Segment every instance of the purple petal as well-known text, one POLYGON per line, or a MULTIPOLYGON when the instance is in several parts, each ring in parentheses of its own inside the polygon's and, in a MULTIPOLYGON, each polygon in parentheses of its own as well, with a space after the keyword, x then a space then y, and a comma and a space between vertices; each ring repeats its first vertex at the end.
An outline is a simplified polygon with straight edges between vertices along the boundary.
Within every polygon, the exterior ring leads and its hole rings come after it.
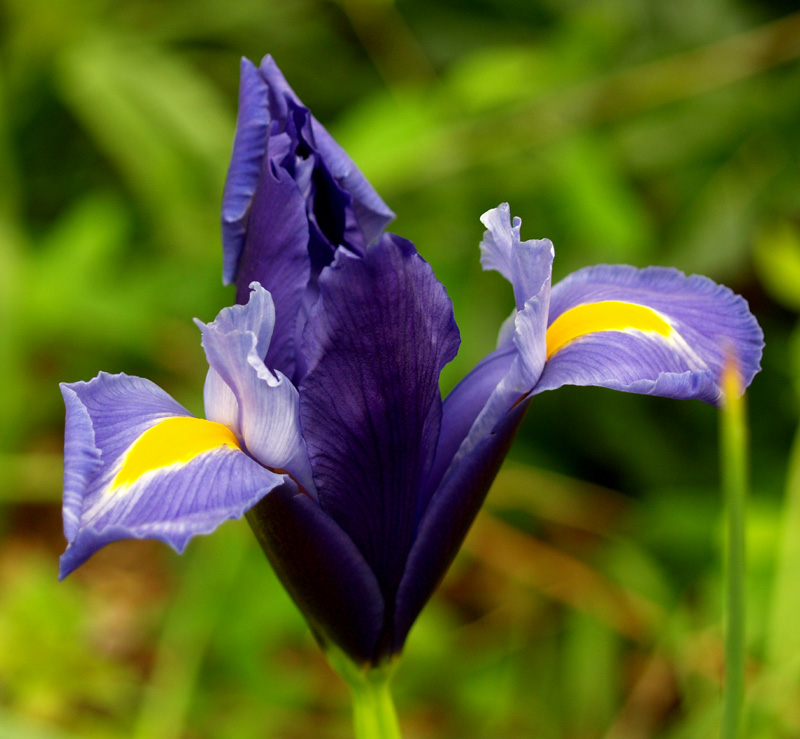
POLYGON ((637 329, 636 324, 625 330, 597 330, 577 336, 552 354, 535 389, 537 393, 567 384, 602 386, 620 390, 679 398, 697 398, 712 404, 719 403, 721 374, 727 351, 735 353, 746 387, 759 369, 764 337, 745 300, 727 288, 701 276, 687 276, 675 269, 654 267, 639 270, 632 267, 603 265, 580 270, 553 287, 549 325, 578 306, 599 304, 612 301, 646 307, 665 324, 664 331, 637 329))
POLYGON ((350 234, 350 238, 330 239, 334 247, 344 243, 370 245, 396 216, 383 201, 349 156, 324 127, 306 108, 291 88, 272 57, 267 55, 262 61, 258 70, 269 91, 269 107, 273 119, 279 121, 281 130, 297 111, 307 114, 311 136, 297 132, 293 138, 302 138, 316 154, 319 177, 332 179, 331 183, 321 188, 325 195, 322 203, 315 203, 313 210, 318 218, 325 219, 324 210, 332 211, 323 201, 340 193, 347 194, 348 207, 335 214, 338 220, 343 213, 348 222, 336 230, 350 234), (350 221, 351 212, 354 216, 356 223, 350 221), (359 232, 356 238, 355 229, 359 232))
POLYGON ((448 394, 442 405, 442 414, 441 429, 437 446, 434 463, 425 485, 427 499, 438 486, 443 475, 474 423, 476 419, 503 378, 507 375, 516 356, 516 349, 512 346, 506 346, 488 355, 448 394))
POLYGON ((305 198, 292 178, 283 167, 273 167, 268 156, 264 161, 249 218, 245 243, 237 279, 237 302, 246 303, 249 298, 249 287, 252 282, 258 282, 271 293, 276 309, 276 319, 272 341, 266 356, 266 363, 270 368, 279 370, 291 378, 294 373, 296 324, 304 292, 310 278, 310 263, 308 251, 309 229, 306 211, 305 198))
MULTIPOLYGON (((483 269, 497 269, 512 283, 517 310, 513 320, 514 330, 504 324, 500 339, 512 341, 519 354, 498 392, 513 403, 519 396, 532 388, 538 379, 545 362, 545 332, 549 307, 552 266, 554 255, 553 245, 548 239, 520 241, 521 220, 517 218, 511 223, 508 203, 482 214, 481 221, 488 227, 481 243, 483 269)), ((494 426, 498 418, 484 419, 485 431, 494 426)), ((498 403, 496 398, 493 403, 499 410, 505 401, 498 403)))
POLYGON ((374 656, 384 620, 384 601, 374 574, 354 544, 342 530, 316 503, 289 484, 273 491, 246 515, 277 574, 323 644, 333 642, 345 651, 358 663, 371 662, 374 656))
POLYGON ((312 128, 318 149, 327 168, 340 187, 352 197, 353 209, 366 245, 372 244, 386 227, 396 216, 383 201, 365 177, 343 149, 317 120, 312 117, 312 128))
POLYGON ((234 436, 222 426, 195 418, 154 384, 141 378, 101 373, 95 380, 61 385, 67 409, 63 517, 68 547, 61 559, 61 577, 65 576, 105 544, 124 538, 156 538, 181 551, 192 536, 212 531, 227 519, 238 518, 273 487, 283 482, 283 477, 266 470, 240 450, 234 436), (163 453, 163 440, 152 441, 169 424, 168 436, 173 430, 190 431, 190 441, 181 448, 170 439, 170 453, 163 453))
POLYGON ((232 283, 236 276, 242 251, 244 247, 248 212, 261 173, 271 118, 268 103, 268 86, 250 60, 242 58, 241 63, 241 75, 237 123, 232 155, 224 190, 222 210, 222 226, 224 253, 223 279, 226 285, 232 283))
MULTIPOLYGON (((313 184, 309 206, 309 219, 312 235, 322 242, 326 248, 321 250, 317 245, 318 254, 333 254, 338 246, 342 245, 346 246, 357 255, 363 256, 367 243, 356 218, 352 196, 334 179, 328 170, 324 160, 320 159, 314 171, 313 184)), ((312 264, 321 264, 321 268, 314 273, 318 275, 322 267, 327 266, 333 260, 329 257, 323 264, 312 255, 312 264)))
MULTIPOLYGON (((269 347, 275 320, 275 311, 273 302, 269 293, 262 289, 253 289, 248 305, 238 305, 221 311, 213 324, 220 332, 249 331, 255 336, 257 357, 264 357, 269 347)), ((239 434, 241 423, 238 401, 232 390, 215 369, 210 368, 207 374, 204 390, 204 403, 206 418, 228 426, 239 434)))
POLYGON ((519 404, 510 412, 504 415, 497 427, 487 434, 446 478, 430 502, 420 523, 419 532, 408 556, 407 565, 397 592, 394 620, 394 639, 391 651, 396 652, 401 649, 409 631, 422 608, 438 585, 459 549, 509 449, 530 402, 529 398, 519 404))
POLYGON ((289 101, 301 106, 303 105, 288 83, 271 55, 265 55, 259 65, 258 72, 265 83, 268 91, 268 103, 272 118, 284 125, 289 115, 289 101))
MULTIPOLYGON (((350 195, 352 199, 352 205, 365 245, 372 244, 395 216, 347 154, 318 120, 311 115, 310 121, 313 138, 313 145, 330 176, 336 181, 337 187, 350 195)), ((259 70, 275 98, 285 102, 272 104, 273 116, 285 120, 289 114, 289 100, 296 106, 304 107, 302 103, 287 82, 270 55, 263 59, 259 70)))
POLYGON ((237 432, 240 427, 239 407, 237 399, 233 392, 215 369, 209 367, 204 387, 204 406, 206 418, 224 425, 237 432))
POLYGON ((498 270, 512 283, 517 310, 501 329, 498 350, 481 362, 457 387, 453 399, 446 402, 447 413, 436 459, 437 471, 444 467, 456 468, 493 430, 510 410, 534 387, 540 376, 545 363, 545 330, 549 305, 553 247, 548 239, 520 241, 521 220, 515 217, 512 225, 508 204, 504 204, 481 215, 481 220, 487 228, 481 243, 483 268, 498 270))
POLYGON ((237 331, 252 333, 256 343, 254 347, 257 357, 266 357, 270 345, 276 320, 276 311, 272 295, 257 282, 249 284, 249 290, 244 303, 228 307, 220 311, 212 324, 216 331, 224 334, 237 331))
MULTIPOLYGON (((305 486, 311 485, 310 470, 305 445, 300 432, 297 390, 283 374, 269 372, 261 358, 271 335, 275 315, 270 294, 254 282, 248 305, 238 305, 222 310, 215 321, 207 325, 197 321, 203 336, 203 345, 210 365, 232 392, 238 407, 236 431, 244 442, 248 452, 266 467, 286 470, 305 486)), ((227 410, 229 398, 224 401, 227 410)), ((219 390, 220 398, 225 394, 219 390)))
POLYGON ((431 270, 408 241, 385 235, 361 260, 340 249, 335 264, 320 277, 320 298, 310 316, 305 336, 309 369, 300 387, 301 417, 321 506, 349 535, 379 578, 383 594, 389 598, 398 582, 415 529, 420 486, 431 464, 442 412, 438 385, 440 370, 456 353, 459 339, 449 298, 431 270))
POLYGON ((360 255, 394 216, 350 159, 295 95, 271 57, 265 57, 258 69, 243 59, 237 131, 223 201, 224 281, 237 283, 237 302, 246 303, 250 282, 258 282, 273 294, 277 308, 275 334, 265 363, 295 380, 306 361, 297 352, 296 337, 302 334, 306 313, 303 303, 312 304, 316 298, 316 280, 322 269, 331 263, 336 249, 343 245, 360 255))

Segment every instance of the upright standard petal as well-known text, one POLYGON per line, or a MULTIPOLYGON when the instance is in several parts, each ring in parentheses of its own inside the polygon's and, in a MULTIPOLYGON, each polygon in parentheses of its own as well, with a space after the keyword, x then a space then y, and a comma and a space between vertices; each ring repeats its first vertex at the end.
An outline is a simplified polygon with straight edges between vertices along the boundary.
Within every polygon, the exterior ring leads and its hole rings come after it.
POLYGON ((266 353, 275 319, 275 312, 270 294, 257 283, 252 283, 249 303, 223 309, 214 322, 207 324, 197 321, 203 336, 202 341, 211 369, 230 390, 230 396, 219 386, 209 415, 219 408, 225 408, 221 420, 226 420, 232 394, 237 408, 235 430, 243 441, 247 452, 265 466, 288 471, 308 492, 313 493, 313 487, 305 444, 300 431, 297 390, 282 373, 269 371, 261 358, 266 353))
MULTIPOLYGON (((315 146, 326 168, 341 189, 351 195, 355 213, 366 244, 374 242, 386 226, 394 219, 395 215, 383 201, 353 161, 322 125, 311 115, 311 125, 315 146)), ((294 102, 297 106, 305 107, 290 87, 271 56, 267 55, 262 61, 259 70, 275 95, 278 91, 286 100, 294 102)))
POLYGON ((296 337, 301 334, 305 315, 303 295, 309 289, 313 294, 308 302, 314 302, 317 276, 332 261, 335 250, 342 245, 362 254, 365 247, 375 240, 393 215, 348 156, 297 98, 271 57, 265 57, 258 69, 250 61, 242 60, 239 114, 233 151, 223 201, 224 281, 237 283, 237 301, 246 303, 250 282, 257 281, 272 293, 278 310, 275 335, 266 364, 296 378, 296 337))
POLYGON ((726 354, 732 351, 739 361, 745 388, 759 370, 763 343, 763 333, 743 298, 705 277, 694 275, 689 277, 672 268, 651 267, 639 270, 632 267, 603 265, 580 270, 553 287, 547 337, 547 364, 534 392, 557 388, 565 384, 602 386, 620 390, 679 398, 697 398, 716 405, 721 397, 720 380, 726 354))
MULTIPOLYGON (((306 210, 306 198, 291 175, 282 167, 273 163, 270 156, 265 156, 248 219, 237 279, 237 302, 246 303, 250 295, 249 285, 256 281, 272 294, 276 308, 274 335, 267 354, 263 356, 271 368, 278 369, 292 378, 295 366, 296 325, 302 299, 311 275, 311 263, 308 250, 309 226, 306 210)), ((277 137, 270 136, 267 146, 268 150, 272 147, 277 137)))
POLYGON ((269 103, 269 88, 251 61, 242 58, 240 68, 240 84, 237 123, 232 155, 224 189, 222 209, 222 232, 224 249, 223 262, 223 279, 226 285, 232 283, 236 276, 242 251, 244 247, 248 213, 261 174, 271 118, 269 103))
POLYGON ((390 603, 401 576, 419 515, 421 483, 428 472, 439 431, 441 404, 438 385, 441 368, 454 357, 460 340, 447 293, 408 241, 386 235, 361 259, 340 251, 335 262, 320 278, 320 298, 310 316, 305 338, 309 369, 300 386, 301 421, 307 441, 321 506, 352 539, 376 575, 385 598, 390 603))
POLYGON ((501 332, 501 338, 514 343, 517 350, 518 359, 505 383, 509 391, 523 392, 537 381, 546 360, 544 336, 550 302, 550 289, 554 251, 552 242, 548 239, 522 241, 520 237, 521 219, 516 216, 511 222, 509 206, 506 202, 480 216, 486 228, 480 247, 482 252, 482 264, 484 268, 497 270, 511 282, 514 292, 517 312, 514 316, 514 331, 506 330, 501 332))
POLYGON ((236 437, 226 426, 192 416, 157 386, 141 378, 102 373, 88 383, 61 384, 67 411, 65 439, 64 530, 69 544, 61 559, 61 577, 65 576, 105 544, 124 538, 157 538, 181 552, 191 536, 210 532, 226 520, 239 517, 285 478, 269 471, 243 453, 236 437))

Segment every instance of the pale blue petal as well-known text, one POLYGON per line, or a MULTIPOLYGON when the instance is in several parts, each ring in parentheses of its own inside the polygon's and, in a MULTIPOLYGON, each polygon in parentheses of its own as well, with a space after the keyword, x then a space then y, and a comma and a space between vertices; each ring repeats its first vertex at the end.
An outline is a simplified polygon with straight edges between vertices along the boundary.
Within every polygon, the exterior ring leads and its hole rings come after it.
POLYGON ((481 217, 481 222, 487 227, 480 245, 481 253, 481 263, 484 269, 498 271, 512 283, 517 310, 522 310, 527 302, 535 296, 541 296, 543 305, 547 303, 554 252, 552 242, 548 239, 520 241, 521 218, 515 217, 511 222, 509 206, 506 202, 484 213, 481 217))
POLYGON ((281 483, 284 478, 265 469, 237 448, 223 445, 202 451, 188 461, 153 468, 128 484, 118 484, 117 477, 129 451, 145 432, 170 419, 192 417, 188 412, 154 384, 141 378, 102 373, 92 381, 61 385, 67 411, 65 447, 64 500, 64 531, 69 545, 61 560, 61 577, 65 576, 105 544, 124 538, 154 538, 165 542, 180 552, 192 536, 211 532, 225 520, 240 517, 270 490, 281 483))
POLYGON ((210 365, 232 391, 238 406, 238 433, 245 443, 248 453, 267 467, 289 471, 310 493, 313 489, 305 444, 300 429, 297 390, 283 374, 269 372, 263 361, 258 337, 270 335, 271 325, 258 325, 256 318, 274 322, 274 312, 265 307, 272 304, 269 294, 254 282, 248 304, 224 309, 213 323, 207 324, 197 321, 203 336, 202 342, 210 365))
POLYGON ((204 386, 204 406, 206 418, 225 425, 238 435, 240 426, 239 407, 234 393, 215 369, 209 367, 204 386))

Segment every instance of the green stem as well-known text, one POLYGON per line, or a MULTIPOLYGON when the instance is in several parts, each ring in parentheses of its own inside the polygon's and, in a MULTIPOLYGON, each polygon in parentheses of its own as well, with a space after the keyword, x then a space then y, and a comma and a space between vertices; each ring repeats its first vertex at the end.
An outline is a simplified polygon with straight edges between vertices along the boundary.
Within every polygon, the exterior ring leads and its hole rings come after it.
POLYGON ((356 739, 401 739, 400 729, 390 690, 388 678, 380 681, 375 681, 368 679, 359 685, 350 684, 353 701, 354 731, 356 739))
POLYGON ((745 507, 747 491, 747 424, 744 399, 741 394, 743 390, 737 369, 733 366, 726 369, 727 378, 723 380, 725 395, 721 418, 721 457, 722 479, 727 518, 726 595, 725 678, 723 697, 722 739, 739 739, 741 732, 744 703, 745 673, 745 507))
POLYGON ((340 651, 334 647, 328 647, 325 652, 331 664, 349 685, 353 703, 353 714, 355 739, 402 739, 398 720, 390 690, 390 682, 396 663, 392 662, 380 667, 359 667, 340 651))

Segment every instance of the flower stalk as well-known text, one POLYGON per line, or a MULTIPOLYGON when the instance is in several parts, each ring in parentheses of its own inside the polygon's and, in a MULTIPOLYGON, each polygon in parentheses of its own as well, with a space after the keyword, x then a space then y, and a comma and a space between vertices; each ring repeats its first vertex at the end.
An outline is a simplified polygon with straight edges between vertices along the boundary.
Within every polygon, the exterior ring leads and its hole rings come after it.
POLYGON ((354 733, 355 739, 402 739, 399 723, 390 688, 390 681, 397 663, 396 658, 382 666, 361 668, 355 664, 342 652, 334 647, 325 650, 331 665, 348 684, 351 692, 353 709, 354 733))

